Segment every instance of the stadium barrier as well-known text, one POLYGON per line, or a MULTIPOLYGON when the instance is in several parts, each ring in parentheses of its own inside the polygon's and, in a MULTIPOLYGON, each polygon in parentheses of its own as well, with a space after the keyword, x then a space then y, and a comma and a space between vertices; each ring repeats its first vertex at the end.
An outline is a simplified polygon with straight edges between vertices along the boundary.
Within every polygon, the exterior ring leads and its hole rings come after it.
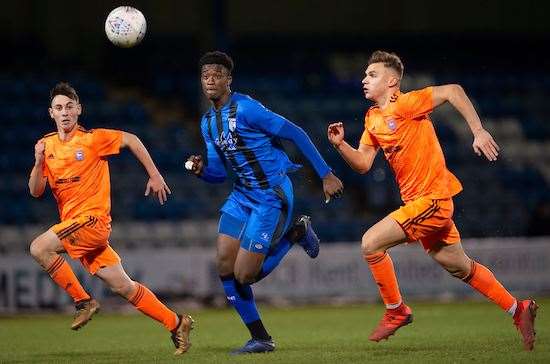
MULTIPOLYGON (((331 299, 370 301, 378 300, 377 288, 373 281, 367 264, 362 260, 358 243, 324 244, 318 258, 312 261, 299 247, 295 247, 273 273, 254 287, 257 298, 279 298, 293 302, 326 302, 331 299)), ((179 248, 169 247, 159 249, 145 248, 119 251, 128 274, 165 298, 192 297, 199 298, 224 297, 215 266, 215 247, 191 247, 179 248)), ((517 295, 534 297, 550 294, 550 238, 493 238, 489 239, 467 239, 463 243, 469 255, 490 268, 506 287, 517 295)), ((32 259, 29 254, 15 252, 0 256, 0 313, 13 313, 46 308, 65 308, 71 304, 66 294, 60 290, 32 259)), ((393 248, 391 252, 403 292, 407 299, 432 299, 442 300, 480 296, 460 281, 453 278, 428 257, 417 243, 393 248)), ((70 261, 76 273, 90 293, 100 300, 112 295, 100 280, 90 276, 81 268, 78 262, 70 261)), ((123 304, 124 300, 115 300, 123 304)))

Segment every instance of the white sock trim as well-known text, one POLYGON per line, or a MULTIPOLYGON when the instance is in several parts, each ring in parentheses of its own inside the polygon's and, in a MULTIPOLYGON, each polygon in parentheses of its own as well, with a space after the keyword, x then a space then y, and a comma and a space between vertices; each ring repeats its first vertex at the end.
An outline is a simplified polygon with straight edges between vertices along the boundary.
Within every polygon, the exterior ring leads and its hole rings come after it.
POLYGON ((399 300, 399 302, 395 304, 387 304, 385 305, 387 309, 395 309, 399 307, 402 304, 402 300, 399 300))
POLYGON ((513 304, 507 311, 509 314, 513 316, 515 314, 517 307, 517 300, 515 300, 513 304))

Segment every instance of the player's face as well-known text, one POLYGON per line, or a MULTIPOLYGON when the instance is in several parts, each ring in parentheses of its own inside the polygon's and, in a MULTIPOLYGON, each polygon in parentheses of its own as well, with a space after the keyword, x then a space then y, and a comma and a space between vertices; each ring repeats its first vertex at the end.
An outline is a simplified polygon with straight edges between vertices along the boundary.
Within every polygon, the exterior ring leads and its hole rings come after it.
POLYGON ((387 67, 385 67, 383 63, 374 63, 369 65, 365 72, 365 76, 362 81, 365 98, 371 100, 376 101, 387 92, 388 88, 396 84, 397 80, 394 73, 387 67))
POLYGON ((227 68, 221 65, 213 64, 207 64, 202 67, 201 72, 201 83, 203 92, 208 99, 212 101, 215 101, 230 93, 230 86, 232 78, 227 68))
POLYGON ((77 101, 70 98, 64 95, 56 95, 52 101, 51 106, 49 110, 50 117, 55 121, 58 130, 63 130, 64 132, 68 132, 72 131, 77 123, 78 118, 82 111, 81 106, 77 101))

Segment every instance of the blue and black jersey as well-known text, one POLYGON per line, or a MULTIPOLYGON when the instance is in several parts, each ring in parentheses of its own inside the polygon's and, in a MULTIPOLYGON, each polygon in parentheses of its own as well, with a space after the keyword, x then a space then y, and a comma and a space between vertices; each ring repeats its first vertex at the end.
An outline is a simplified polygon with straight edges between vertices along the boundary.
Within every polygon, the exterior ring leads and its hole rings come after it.
POLYGON ((218 110, 213 107, 203 115, 201 123, 201 130, 207 149, 207 166, 203 172, 204 179, 214 182, 224 181, 226 174, 224 164, 230 166, 234 171, 238 179, 236 184, 249 188, 256 188, 265 189, 276 186, 282 182, 287 173, 297 170, 300 166, 291 162, 281 145, 279 138, 292 140, 310 161, 321 178, 329 173, 330 169, 311 142, 303 130, 295 125, 285 118, 269 110, 257 101, 246 95, 233 93, 226 104, 218 110))

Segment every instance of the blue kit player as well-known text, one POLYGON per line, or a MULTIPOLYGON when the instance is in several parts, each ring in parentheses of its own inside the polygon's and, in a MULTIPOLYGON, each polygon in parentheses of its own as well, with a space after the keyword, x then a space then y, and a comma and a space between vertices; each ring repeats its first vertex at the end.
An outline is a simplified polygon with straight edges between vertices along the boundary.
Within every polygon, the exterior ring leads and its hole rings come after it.
POLYGON ((232 353, 237 354, 269 352, 275 350, 275 344, 263 325, 254 300, 251 284, 265 277, 278 265, 294 243, 301 245, 310 257, 315 258, 319 251, 319 241, 311 227, 309 216, 301 216, 294 225, 290 226, 293 209, 293 186, 286 173, 294 171, 300 167, 289 160, 280 143, 280 139, 291 140, 309 161, 322 181, 326 202, 332 197, 339 197, 343 191, 343 184, 332 172, 307 135, 302 129, 283 117, 267 109, 257 101, 248 96, 231 91, 233 60, 223 52, 207 52, 199 61, 202 89, 212 106, 201 119, 201 132, 206 145, 207 155, 206 161, 199 155, 190 156, 185 166, 205 182, 220 183, 226 179, 226 165, 232 169, 237 178, 232 192, 221 209, 217 247, 217 266, 227 298, 234 307, 251 334, 251 339, 242 347, 232 353))

